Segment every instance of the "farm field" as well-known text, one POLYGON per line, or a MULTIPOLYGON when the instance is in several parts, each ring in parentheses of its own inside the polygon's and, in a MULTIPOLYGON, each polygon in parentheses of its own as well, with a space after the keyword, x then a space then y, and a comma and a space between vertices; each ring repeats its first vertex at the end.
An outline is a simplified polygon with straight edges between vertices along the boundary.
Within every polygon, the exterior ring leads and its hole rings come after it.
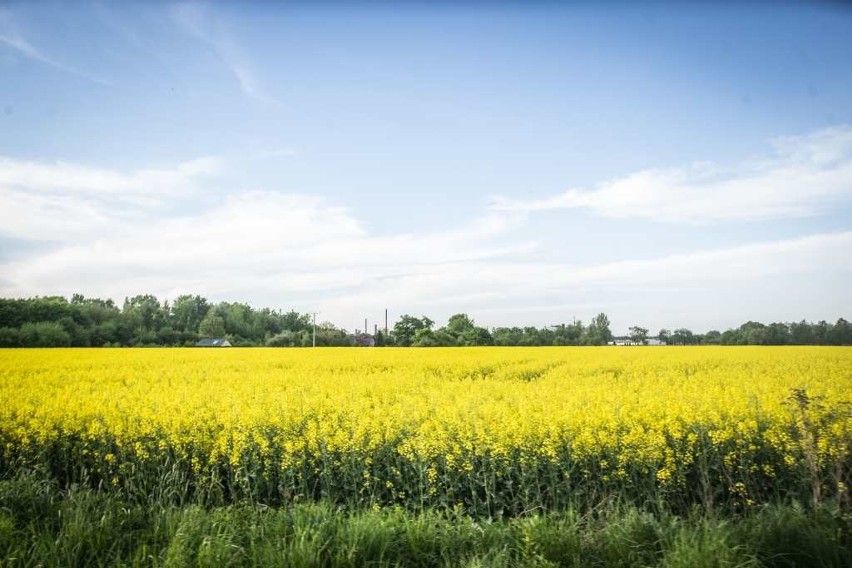
MULTIPOLYGON (((12 498, 47 483, 55 505, 75 491, 147 510, 153 504, 178 517, 264 510, 370 519, 380 527, 383 519, 462 518, 491 523, 515 536, 530 518, 558 518, 557 527, 586 522, 601 510, 618 510, 631 519, 650 509, 673 520, 700 514, 751 522, 768 507, 791 505, 809 523, 822 511, 833 511, 835 559, 848 559, 849 519, 848 515, 852 433, 852 348, 761 348, 699 347, 695 348, 511 348, 385 349, 96 349, 0 350, 0 511, 0 546, 13 546, 25 507, 12 498)), ((154 554, 148 563, 157 564, 166 557, 154 554)), ((521 557, 507 553, 509 566, 521 557)))

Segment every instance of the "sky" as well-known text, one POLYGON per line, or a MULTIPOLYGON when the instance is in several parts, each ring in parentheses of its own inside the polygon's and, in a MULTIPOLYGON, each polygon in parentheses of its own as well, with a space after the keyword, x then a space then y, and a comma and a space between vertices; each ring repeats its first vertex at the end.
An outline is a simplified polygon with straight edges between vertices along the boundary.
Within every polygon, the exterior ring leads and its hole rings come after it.
POLYGON ((553 325, 606 312, 617 335, 631 326, 725 330, 747 321, 852 320, 852 8, 839 3, 614 3, 362 2, 334 3, 0 2, 0 297, 82 294, 117 300, 148 292, 166 301, 187 293, 262 307, 309 312, 350 330, 394 320, 403 314, 426 315, 440 323, 462 311, 484 326, 553 325))

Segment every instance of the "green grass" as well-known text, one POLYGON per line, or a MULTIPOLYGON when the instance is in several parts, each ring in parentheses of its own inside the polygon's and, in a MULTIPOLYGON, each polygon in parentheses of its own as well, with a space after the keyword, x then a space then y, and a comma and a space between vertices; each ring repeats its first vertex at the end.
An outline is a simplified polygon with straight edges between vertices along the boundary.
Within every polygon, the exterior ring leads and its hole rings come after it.
POLYGON ((792 505, 759 507, 738 516, 717 517, 701 512, 684 516, 614 505, 582 513, 571 510, 493 520, 471 517, 457 510, 411 512, 398 508, 346 511, 328 503, 303 504, 278 509, 256 504, 236 504, 220 507, 129 502, 115 494, 88 488, 60 489, 55 483, 24 475, 0 482, 0 566, 291 566, 358 567, 362 566, 579 567, 611 566, 712 567, 852 566, 852 517, 826 508, 812 509, 792 505))

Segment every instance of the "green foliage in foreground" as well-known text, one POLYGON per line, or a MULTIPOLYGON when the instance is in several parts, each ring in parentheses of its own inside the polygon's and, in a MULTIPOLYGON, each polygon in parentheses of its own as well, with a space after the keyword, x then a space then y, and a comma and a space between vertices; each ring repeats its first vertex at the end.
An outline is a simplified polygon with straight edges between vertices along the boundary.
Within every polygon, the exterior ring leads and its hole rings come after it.
POLYGON ((27 476, 0 482, 0 565, 7 566, 331 566, 558 566, 765 567, 852 566, 852 517, 828 509, 806 510, 792 505, 760 507, 743 516, 722 518, 702 513, 684 517, 616 506, 602 507, 582 515, 572 510, 541 515, 533 513, 509 519, 476 519, 453 511, 413 513, 394 508, 348 512, 323 504, 308 504, 279 509, 247 504, 215 508, 128 503, 111 494, 87 489, 59 490, 54 484, 27 476))

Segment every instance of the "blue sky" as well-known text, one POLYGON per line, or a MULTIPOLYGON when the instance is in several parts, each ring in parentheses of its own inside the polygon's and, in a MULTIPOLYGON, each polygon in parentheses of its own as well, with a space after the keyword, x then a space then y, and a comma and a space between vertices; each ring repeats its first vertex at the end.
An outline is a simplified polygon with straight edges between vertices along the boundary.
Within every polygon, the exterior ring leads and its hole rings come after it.
POLYGON ((850 317, 852 256, 852 9, 828 3, 728 6, 653 3, 647 6, 541 3, 195 3, 0 3, 0 295, 84 294, 116 298, 147 292, 170 299, 184 292, 278 308, 311 311, 350 330, 389 313, 426 314, 439 321, 464 310, 484 325, 548 325, 607 311, 619 333, 631 325, 725 329, 751 318, 766 321, 850 317))

